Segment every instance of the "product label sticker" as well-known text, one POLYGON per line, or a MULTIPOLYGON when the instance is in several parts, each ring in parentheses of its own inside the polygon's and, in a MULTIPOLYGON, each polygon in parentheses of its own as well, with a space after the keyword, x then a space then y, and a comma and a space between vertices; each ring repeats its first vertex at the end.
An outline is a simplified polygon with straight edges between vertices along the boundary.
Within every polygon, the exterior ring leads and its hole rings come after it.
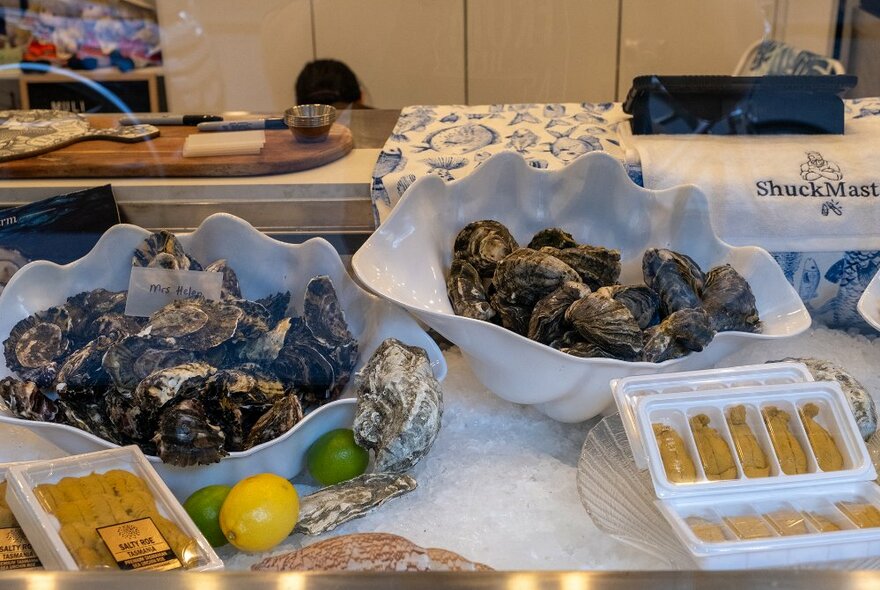
POLYGON ((132 267, 125 311, 125 315, 147 317, 174 300, 201 298, 216 300, 220 299, 223 274, 219 272, 211 272, 142 267, 132 267))
POLYGON ((171 549, 168 543, 150 517, 120 523, 95 529, 102 539, 122 570, 135 570, 164 571, 182 568, 182 564, 171 549))
POLYGON ((11 527, 9 528, 0 528, 0 571, 23 569, 32 569, 42 567, 40 562, 23 532, 19 527, 11 527))

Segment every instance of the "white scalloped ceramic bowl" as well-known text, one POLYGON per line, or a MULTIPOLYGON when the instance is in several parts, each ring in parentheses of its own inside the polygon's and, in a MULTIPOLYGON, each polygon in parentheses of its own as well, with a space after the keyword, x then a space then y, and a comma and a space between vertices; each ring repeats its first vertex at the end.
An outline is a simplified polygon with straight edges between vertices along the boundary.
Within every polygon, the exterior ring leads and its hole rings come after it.
MULTIPOLYGON (((446 373, 445 360, 436 344, 407 313, 362 289, 348 274, 336 250, 325 240, 316 237, 296 246, 278 241, 258 231, 242 219, 226 214, 215 214, 206 219, 195 232, 178 236, 186 251, 204 264, 225 257, 239 277, 244 298, 255 299, 286 290, 291 292, 294 309, 299 313, 307 281, 317 275, 327 274, 334 284, 349 326, 359 343, 359 369, 385 338, 392 337, 427 350, 435 377, 443 379, 446 373)), ((0 297, 0 342, 5 340, 16 323, 30 314, 64 302, 68 296, 100 287, 112 290, 127 290, 133 250, 150 232, 136 226, 123 224, 109 229, 85 257, 64 266, 44 261, 31 262, 15 274, 0 297)), ((163 464, 156 456, 148 458, 175 494, 182 499, 202 486, 217 483, 233 483, 247 476, 262 472, 273 472, 288 478, 301 472, 305 451, 322 434, 332 429, 351 426, 355 409, 355 399, 340 399, 315 410, 281 437, 243 452, 234 452, 213 465, 183 468, 163 464)), ((0 422, 25 426, 69 453, 80 453, 117 447, 111 443, 71 426, 22 420, 0 410, 0 422)), ((343 397, 353 395, 353 379, 343 392, 343 397)), ((2 363, 0 378, 10 375, 9 369, 2 363)))
POLYGON ((862 318, 875 329, 880 331, 880 271, 874 275, 858 300, 857 309, 862 318))
POLYGON ((706 196, 692 184, 654 192, 631 183, 622 166, 614 158, 598 152, 585 155, 559 171, 531 169, 520 155, 508 152, 491 157, 468 177, 448 183, 429 175, 413 184, 388 218, 354 255, 352 264, 356 277, 374 292, 404 307, 458 346, 480 381, 497 395, 512 402, 535 405, 548 416, 564 422, 578 422, 596 416, 612 402, 609 380, 632 375, 709 368, 727 354, 751 342, 793 336, 809 328, 811 317, 776 263, 765 250, 754 247, 734 248, 718 239, 711 227, 706 196), (451 262, 453 239, 465 224, 479 219, 495 219, 506 225, 520 244, 526 244, 538 229, 560 225, 581 242, 621 249, 622 266, 621 283, 642 283, 641 257, 648 247, 670 248, 690 255, 705 269, 729 262, 751 283, 764 329, 762 333, 720 332, 702 352, 657 364, 571 356, 487 322, 456 316, 447 298, 445 280, 451 262))

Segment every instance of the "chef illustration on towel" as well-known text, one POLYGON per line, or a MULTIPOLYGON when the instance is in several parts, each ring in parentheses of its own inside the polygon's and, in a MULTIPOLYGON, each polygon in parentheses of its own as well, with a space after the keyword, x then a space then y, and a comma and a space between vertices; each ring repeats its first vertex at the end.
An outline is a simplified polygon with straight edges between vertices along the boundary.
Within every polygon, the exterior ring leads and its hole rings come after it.
POLYGON ((825 160, 819 152, 806 152, 808 161, 801 164, 800 171, 801 177, 806 181, 815 181, 821 178, 834 181, 841 180, 843 176, 839 166, 835 163, 825 160))

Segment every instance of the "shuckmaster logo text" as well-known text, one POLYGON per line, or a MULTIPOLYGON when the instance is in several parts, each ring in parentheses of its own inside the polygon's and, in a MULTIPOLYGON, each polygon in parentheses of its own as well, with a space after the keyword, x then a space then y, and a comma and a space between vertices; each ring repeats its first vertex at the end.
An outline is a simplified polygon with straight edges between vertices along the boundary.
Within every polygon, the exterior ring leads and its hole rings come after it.
POLYGON ((805 182, 788 184, 769 179, 756 181, 756 196, 761 197, 818 197, 826 200, 822 205, 821 212, 825 217, 831 212, 841 216, 844 208, 836 198, 853 197, 880 197, 880 184, 873 182, 869 184, 857 184, 846 182, 840 166, 836 163, 825 159, 818 151, 806 152, 807 160, 800 165, 800 178, 805 182))

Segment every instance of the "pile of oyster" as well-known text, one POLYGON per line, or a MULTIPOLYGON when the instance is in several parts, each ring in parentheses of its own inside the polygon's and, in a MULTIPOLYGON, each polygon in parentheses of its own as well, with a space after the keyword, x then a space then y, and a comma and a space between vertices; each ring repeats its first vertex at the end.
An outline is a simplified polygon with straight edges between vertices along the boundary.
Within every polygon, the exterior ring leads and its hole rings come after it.
POLYGON ((3 344, 7 367, 20 378, 8 377, 0 381, 0 404, 20 418, 69 424, 116 444, 137 444, 146 454, 157 454, 165 462, 180 466, 215 463, 232 451, 241 451, 274 439, 293 427, 308 410, 336 399, 350 378, 358 357, 358 343, 349 330, 333 286, 327 275, 311 278, 305 291, 302 317, 289 314, 291 294, 287 291, 254 301, 243 299, 236 274, 222 259, 204 268, 185 252, 173 234, 162 232, 149 236, 134 253, 133 266, 223 272, 220 301, 198 298, 174 301, 145 318, 124 315, 127 293, 98 289, 69 297, 66 303, 32 315, 16 324, 3 344))
POLYGON ((666 249, 648 249, 641 260, 645 285, 618 285, 621 268, 619 250, 577 243, 569 233, 556 227, 538 231, 526 247, 520 247, 504 225, 491 219, 469 223, 457 235, 446 289, 455 314, 498 324, 517 333, 575 356, 613 358, 630 361, 660 362, 703 350, 718 331, 759 332, 760 324, 754 296, 747 281, 730 265, 718 266, 704 273, 691 257, 666 249))

